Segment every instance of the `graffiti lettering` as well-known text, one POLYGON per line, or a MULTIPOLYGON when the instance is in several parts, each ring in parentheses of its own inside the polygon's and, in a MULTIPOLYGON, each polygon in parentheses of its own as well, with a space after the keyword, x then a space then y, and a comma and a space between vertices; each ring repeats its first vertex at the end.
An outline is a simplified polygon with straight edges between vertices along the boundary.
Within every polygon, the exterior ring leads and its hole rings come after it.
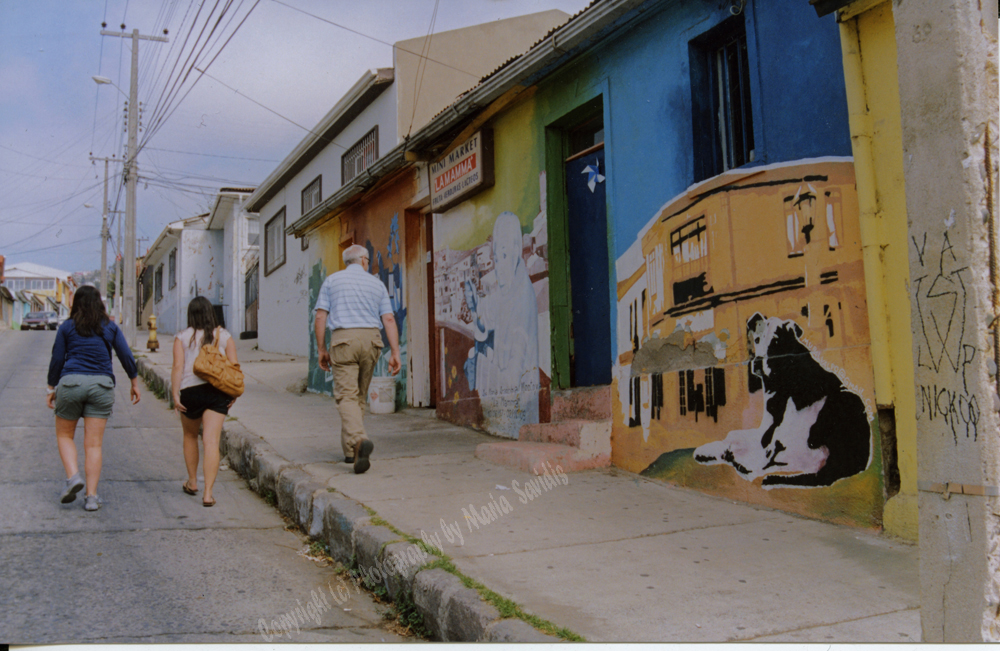
POLYGON ((927 232, 919 240, 915 237, 911 237, 920 267, 930 267, 929 273, 914 279, 914 298, 919 318, 917 325, 917 365, 939 375, 950 372, 960 377, 961 389, 935 384, 920 385, 921 414, 927 415, 931 421, 940 418, 951 431, 954 442, 958 444, 958 434, 964 425, 966 439, 978 440, 978 422, 981 412, 976 396, 969 393, 965 370, 976 358, 977 348, 964 340, 968 294, 963 273, 969 273, 969 266, 961 266, 947 231, 942 234, 940 250, 936 256, 927 251, 927 232))
POLYGON ((974 441, 978 440, 978 423, 981 412, 976 396, 953 391, 946 387, 939 387, 935 385, 921 385, 920 389, 921 399, 921 413, 929 416, 930 420, 942 419, 951 430, 956 444, 958 440, 958 430, 964 425, 966 439, 971 437, 974 441))
POLYGON ((933 277, 926 275, 915 279, 915 297, 920 320, 920 341, 918 345, 918 365, 941 373, 946 362, 954 372, 962 372, 963 386, 965 385, 964 367, 970 363, 975 354, 975 348, 963 344, 966 321, 965 313, 968 296, 962 273, 968 271, 968 267, 953 268, 958 261, 946 232, 943 236, 937 272, 933 277))

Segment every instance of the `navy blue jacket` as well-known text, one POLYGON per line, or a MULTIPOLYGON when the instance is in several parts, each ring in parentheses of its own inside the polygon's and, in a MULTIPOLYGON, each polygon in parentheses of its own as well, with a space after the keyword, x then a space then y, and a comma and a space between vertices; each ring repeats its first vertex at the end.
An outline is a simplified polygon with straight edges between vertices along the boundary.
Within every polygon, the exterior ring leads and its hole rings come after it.
POLYGON ((78 333, 73 320, 69 318, 59 327, 53 347, 48 374, 48 385, 55 387, 63 376, 72 374, 89 375, 104 375, 110 377, 114 383, 114 374, 110 352, 110 348, 114 349, 126 373, 130 379, 136 378, 138 372, 135 360, 122 331, 115 322, 107 321, 104 327, 102 335, 83 336, 78 333))

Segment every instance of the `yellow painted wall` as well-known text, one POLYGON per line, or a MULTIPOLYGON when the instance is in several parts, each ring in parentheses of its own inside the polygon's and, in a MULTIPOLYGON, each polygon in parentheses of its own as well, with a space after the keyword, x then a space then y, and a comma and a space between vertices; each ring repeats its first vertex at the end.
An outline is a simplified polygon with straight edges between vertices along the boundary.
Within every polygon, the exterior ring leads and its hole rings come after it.
POLYGON ((885 1, 841 23, 842 46, 855 162, 870 317, 873 361, 876 375, 876 398, 880 407, 894 407, 900 489, 884 506, 883 525, 887 534, 908 540, 917 541, 916 408, 909 295, 908 229, 905 195, 895 32, 891 3, 885 1))
POLYGON ((640 242, 645 269, 619 285, 619 296, 632 296, 631 312, 640 315, 633 354, 620 356, 619 362, 630 369, 612 385, 615 417, 612 459, 618 467, 723 496, 842 523, 871 527, 881 526, 883 498, 879 437, 872 435, 875 407, 864 271, 853 166, 849 160, 826 160, 755 169, 723 185, 680 197, 660 210, 640 242), (787 343, 771 348, 769 335, 761 334, 773 374, 756 367, 748 338, 759 314, 772 325, 797 330, 802 353, 787 343), (810 470, 795 433, 800 426, 782 398, 794 385, 797 405, 819 404, 809 444, 828 455, 817 470, 810 470), (777 405, 785 421, 776 431, 767 430, 777 405), (822 430, 831 432, 830 442, 820 440, 822 430), (769 375, 763 386, 754 378, 769 375))

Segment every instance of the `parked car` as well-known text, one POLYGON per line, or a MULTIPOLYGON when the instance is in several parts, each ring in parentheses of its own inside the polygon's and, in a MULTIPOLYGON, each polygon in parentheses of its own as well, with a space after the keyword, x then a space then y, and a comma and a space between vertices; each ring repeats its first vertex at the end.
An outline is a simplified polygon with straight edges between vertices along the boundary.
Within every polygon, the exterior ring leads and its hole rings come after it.
POLYGON ((50 311, 45 312, 32 312, 26 315, 21 323, 20 330, 56 330, 58 327, 58 312, 50 311))

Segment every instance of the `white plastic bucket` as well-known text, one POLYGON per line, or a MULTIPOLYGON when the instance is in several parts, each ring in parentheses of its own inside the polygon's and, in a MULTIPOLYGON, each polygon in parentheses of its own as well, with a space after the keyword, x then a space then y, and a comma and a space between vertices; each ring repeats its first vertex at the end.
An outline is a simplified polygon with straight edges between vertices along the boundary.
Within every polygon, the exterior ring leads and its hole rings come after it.
POLYGON ((391 376, 387 377, 372 377, 368 392, 368 400, 371 413, 376 414, 386 414, 395 412, 395 377, 391 376))

